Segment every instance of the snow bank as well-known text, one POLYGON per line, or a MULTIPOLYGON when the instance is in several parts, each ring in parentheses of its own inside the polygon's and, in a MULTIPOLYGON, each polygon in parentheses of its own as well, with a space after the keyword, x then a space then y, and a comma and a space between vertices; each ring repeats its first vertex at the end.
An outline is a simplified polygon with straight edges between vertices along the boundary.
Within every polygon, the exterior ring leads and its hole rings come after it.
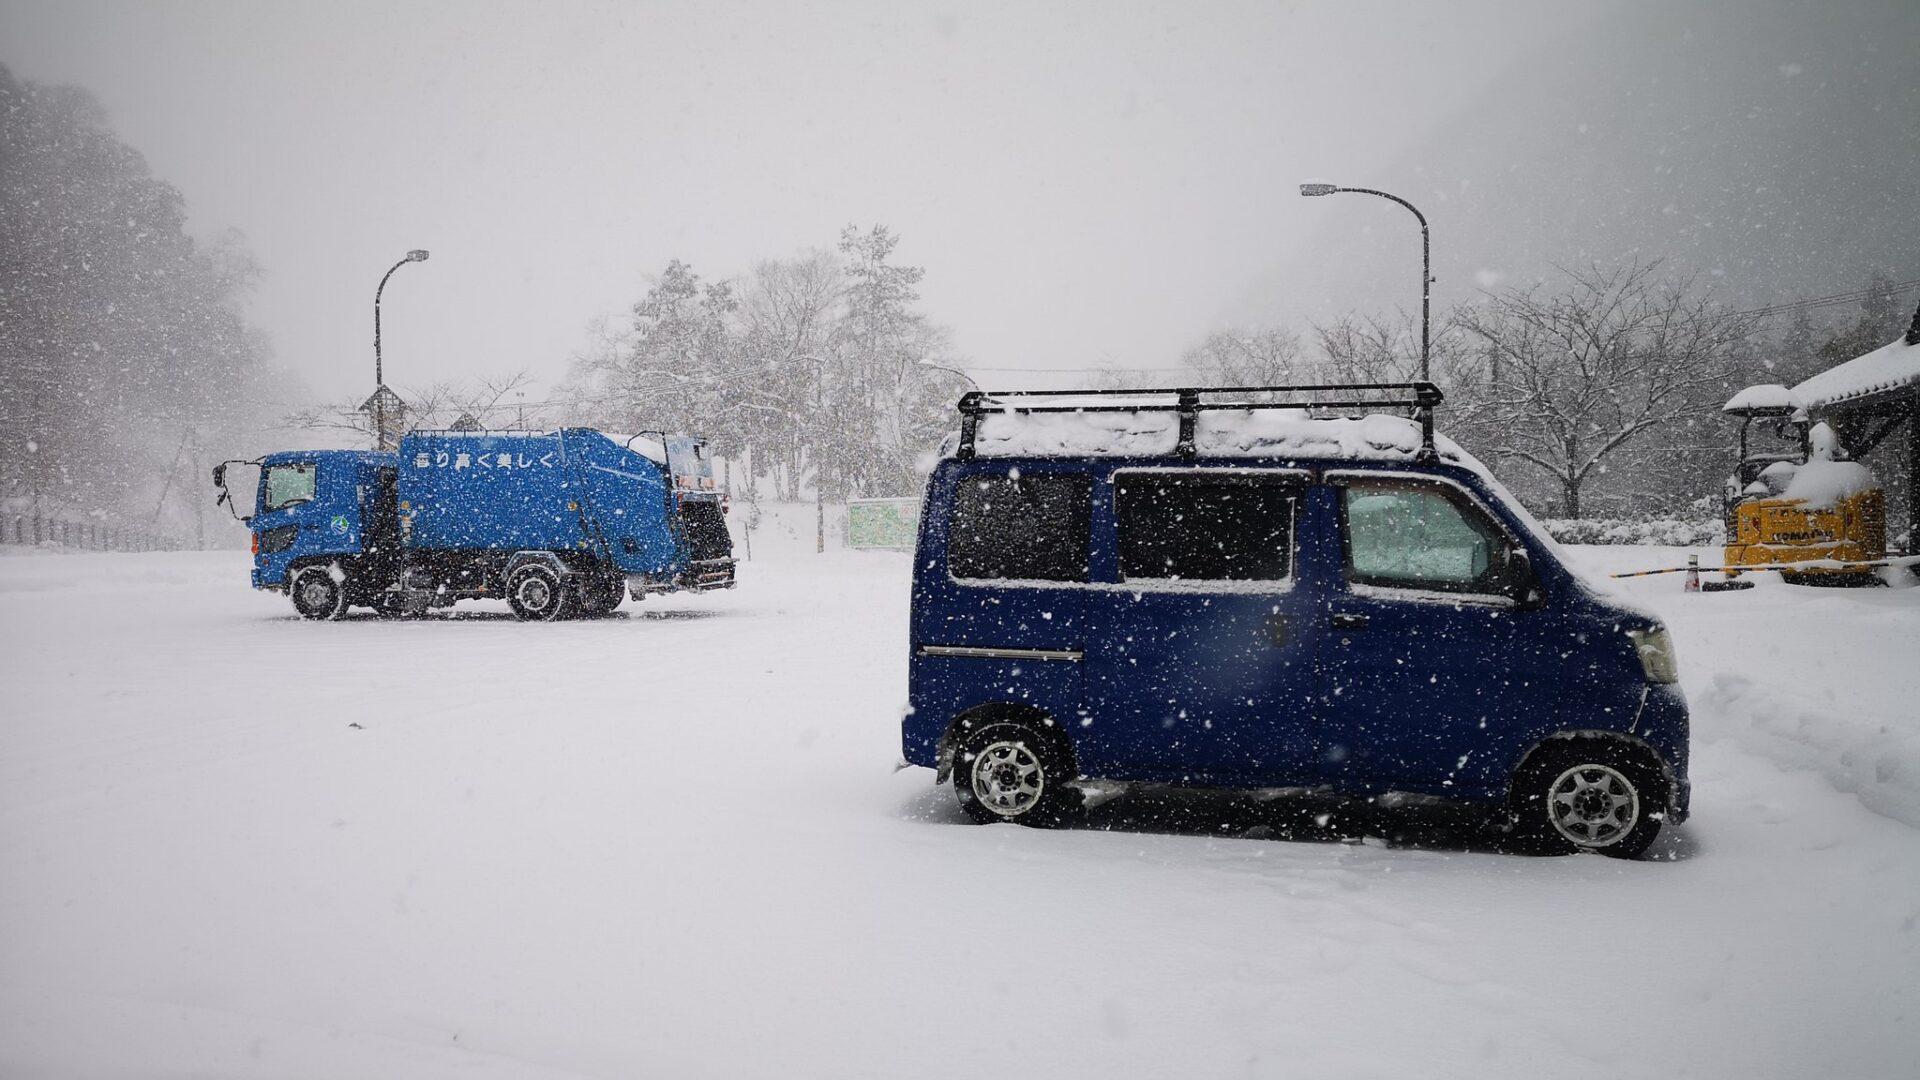
MULTIPOLYGON (((1691 707, 1696 764, 1705 748, 1725 744, 1785 768, 1813 772, 1834 788, 1856 795, 1869 810, 1920 829, 1920 716, 1913 707, 1920 694, 1910 643, 1920 637, 1920 589, 1826 589, 1784 584, 1775 573, 1755 573, 1751 590, 1722 594, 1685 593, 1677 575, 1618 581, 1620 590, 1655 609, 1674 634, 1681 663, 1682 684, 1691 707)), ((1599 573, 1684 565, 1689 554, 1700 554, 1704 563, 1718 555, 1712 549, 1591 547, 1574 549, 1577 557, 1599 573)), ((1715 780, 1695 769, 1696 795, 1715 780)))
POLYGON ((1740 674, 1714 673, 1704 690, 1690 691, 1696 713, 1706 713, 1710 723, 1696 726, 1696 733, 1710 739, 1724 737, 1783 766, 1817 771, 1837 789, 1856 794, 1866 807, 1920 829, 1920 724, 1905 723, 1831 702, 1821 703, 1805 691, 1783 688, 1780 681, 1764 683, 1740 674))
POLYGON ((1798 395, 1781 384, 1763 384, 1746 388, 1727 401, 1722 412, 1737 414, 1761 410, 1796 410, 1804 407, 1798 395))

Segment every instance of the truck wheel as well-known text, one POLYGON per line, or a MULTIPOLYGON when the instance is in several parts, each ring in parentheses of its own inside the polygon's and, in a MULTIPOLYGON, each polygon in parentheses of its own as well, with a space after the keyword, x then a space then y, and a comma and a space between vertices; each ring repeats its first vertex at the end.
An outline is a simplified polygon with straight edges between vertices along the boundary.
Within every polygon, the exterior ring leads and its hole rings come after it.
POLYGON ((545 564, 532 563, 522 566, 513 572, 508 581, 507 596, 510 606, 517 617, 523 620, 550 621, 564 618, 573 606, 573 591, 563 583, 558 573, 545 564))
POLYGON ((1630 860, 1642 854, 1657 836, 1664 818, 1661 781, 1635 755, 1601 741, 1577 741, 1538 755, 1515 776, 1511 809, 1515 834, 1531 849, 1557 854, 1587 851, 1630 860))
POLYGON ((592 618, 604 617, 616 610, 624 598, 625 584, 623 579, 616 577, 605 578, 595 577, 583 582, 580 589, 581 615, 592 618))
POLYGON ((1049 744, 1033 730, 1019 722, 991 723, 968 734, 954 755, 953 782, 960 806, 976 822, 984 824, 1007 821, 1036 826, 1061 824, 1081 803, 1079 790, 1066 786, 1070 777, 1049 744))
POLYGON ((348 608, 345 582, 336 580, 330 567, 310 566, 296 573, 289 591, 296 610, 302 617, 313 620, 334 620, 340 618, 348 608))

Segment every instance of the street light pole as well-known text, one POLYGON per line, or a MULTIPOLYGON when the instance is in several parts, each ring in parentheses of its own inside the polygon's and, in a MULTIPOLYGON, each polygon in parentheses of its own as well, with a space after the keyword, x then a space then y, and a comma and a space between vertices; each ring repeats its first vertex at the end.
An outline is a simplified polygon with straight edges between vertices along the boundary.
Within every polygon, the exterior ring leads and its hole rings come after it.
POLYGON ((1324 183, 1303 183, 1298 186, 1301 196, 1322 196, 1337 193, 1358 193, 1378 196, 1399 204, 1414 214, 1419 223, 1422 236, 1422 310, 1421 381, 1430 381, 1430 286, 1433 280, 1430 263, 1430 234, 1427 219, 1414 205, 1402 198, 1380 190, 1342 186, 1324 183))
POLYGON ((399 268, 407 263, 428 260, 429 252, 423 249, 413 249, 391 267, 383 276, 377 288, 374 309, 374 343, 376 363, 376 389, 374 397, 374 417, 376 450, 387 450, 384 420, 385 405, 384 400, 386 388, 384 384, 381 333, 381 301, 387 282, 399 268))

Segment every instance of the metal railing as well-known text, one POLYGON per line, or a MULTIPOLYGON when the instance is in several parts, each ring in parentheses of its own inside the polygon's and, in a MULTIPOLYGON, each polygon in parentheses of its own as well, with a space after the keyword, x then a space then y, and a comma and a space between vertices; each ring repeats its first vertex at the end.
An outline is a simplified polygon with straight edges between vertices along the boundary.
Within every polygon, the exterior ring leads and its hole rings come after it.
POLYGON ((1443 393, 1431 381, 1146 389, 1061 389, 1010 391, 969 391, 957 404, 962 420, 958 459, 974 458, 979 420, 985 414, 1099 413, 1169 411, 1177 413, 1180 427, 1176 453, 1184 457, 1194 457, 1197 414, 1202 411, 1243 410, 1361 411, 1403 409, 1420 424, 1423 456, 1433 456, 1433 409, 1443 401, 1443 393), (1097 403, 1073 402, 1053 405, 1053 400, 1095 398, 1097 403))
POLYGON ((82 550, 132 552, 188 549, 194 545, 182 538, 145 529, 107 522, 82 520, 38 514, 0 513, 0 544, 27 546, 47 546, 82 550))

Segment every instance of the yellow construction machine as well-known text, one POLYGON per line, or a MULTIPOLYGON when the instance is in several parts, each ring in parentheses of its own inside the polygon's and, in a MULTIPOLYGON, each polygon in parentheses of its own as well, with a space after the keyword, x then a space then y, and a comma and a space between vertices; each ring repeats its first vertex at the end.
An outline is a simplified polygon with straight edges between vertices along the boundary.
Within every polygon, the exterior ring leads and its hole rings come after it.
POLYGON ((1723 412, 1739 418, 1740 463, 1725 485, 1723 508, 1727 537, 1724 561, 1730 579, 1740 572, 1733 567, 1781 570, 1783 579, 1796 584, 1873 584, 1873 566, 1864 565, 1886 556, 1886 495, 1865 465, 1848 459, 1829 424, 1811 421, 1804 403, 1783 385, 1749 387, 1727 402, 1723 412))

